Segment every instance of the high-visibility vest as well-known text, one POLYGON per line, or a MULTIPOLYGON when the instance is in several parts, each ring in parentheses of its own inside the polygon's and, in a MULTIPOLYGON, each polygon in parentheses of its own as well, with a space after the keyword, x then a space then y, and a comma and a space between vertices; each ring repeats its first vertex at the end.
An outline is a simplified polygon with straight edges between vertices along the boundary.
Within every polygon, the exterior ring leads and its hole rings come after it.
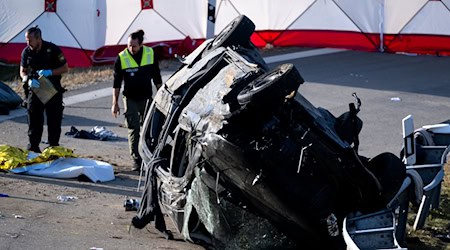
POLYGON ((145 46, 143 46, 143 51, 142 58, 139 66, 129 52, 127 48, 125 48, 121 53, 120 51, 119 56, 121 63, 121 68, 124 69, 132 68, 136 68, 140 66, 150 65, 153 64, 154 60, 154 53, 152 48, 145 46))

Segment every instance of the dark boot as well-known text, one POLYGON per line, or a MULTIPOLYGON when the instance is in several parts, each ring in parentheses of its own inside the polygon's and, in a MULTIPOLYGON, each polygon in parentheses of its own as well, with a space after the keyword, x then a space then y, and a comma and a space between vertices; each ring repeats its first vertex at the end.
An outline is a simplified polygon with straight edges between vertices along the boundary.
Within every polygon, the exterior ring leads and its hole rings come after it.
POLYGON ((31 151, 37 153, 41 153, 41 151, 39 147, 40 146, 33 146, 30 144, 28 144, 27 149, 29 151, 31 151))
POLYGON ((131 170, 134 171, 141 171, 142 161, 142 159, 135 159, 133 165, 133 166, 131 170))

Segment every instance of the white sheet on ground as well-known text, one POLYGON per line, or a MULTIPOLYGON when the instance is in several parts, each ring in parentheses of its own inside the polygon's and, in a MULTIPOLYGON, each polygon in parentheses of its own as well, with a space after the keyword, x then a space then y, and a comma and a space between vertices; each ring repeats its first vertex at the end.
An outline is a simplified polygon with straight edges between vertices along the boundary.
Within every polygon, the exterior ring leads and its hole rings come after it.
POLYGON ((18 168, 12 169, 11 172, 45 177, 58 178, 76 178, 82 175, 84 175, 94 182, 103 182, 110 181, 115 179, 113 168, 109 163, 90 159, 80 158, 59 158, 54 161, 39 163, 18 168))

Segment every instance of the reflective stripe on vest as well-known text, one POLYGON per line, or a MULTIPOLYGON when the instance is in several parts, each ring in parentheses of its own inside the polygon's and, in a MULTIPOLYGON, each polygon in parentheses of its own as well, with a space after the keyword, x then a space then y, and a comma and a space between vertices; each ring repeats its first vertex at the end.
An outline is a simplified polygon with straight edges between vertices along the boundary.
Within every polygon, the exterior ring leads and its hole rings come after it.
POLYGON ((150 65, 153 64, 154 60, 154 53, 152 48, 145 46, 143 46, 143 52, 141 62, 139 66, 129 52, 127 48, 123 50, 123 51, 119 53, 119 57, 121 62, 121 68, 124 69, 132 68, 136 68, 140 66, 150 65))

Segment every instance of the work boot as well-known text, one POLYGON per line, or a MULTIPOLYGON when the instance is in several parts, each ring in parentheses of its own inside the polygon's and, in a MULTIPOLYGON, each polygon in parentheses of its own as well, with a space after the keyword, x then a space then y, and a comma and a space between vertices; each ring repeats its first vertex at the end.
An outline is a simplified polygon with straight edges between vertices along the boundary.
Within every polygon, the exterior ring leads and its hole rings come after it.
POLYGON ((140 172, 141 170, 142 160, 140 159, 135 159, 131 171, 138 171, 140 172))
POLYGON ((40 146, 31 146, 30 144, 27 146, 27 150, 30 151, 37 153, 41 153, 41 151, 39 147, 40 146))

